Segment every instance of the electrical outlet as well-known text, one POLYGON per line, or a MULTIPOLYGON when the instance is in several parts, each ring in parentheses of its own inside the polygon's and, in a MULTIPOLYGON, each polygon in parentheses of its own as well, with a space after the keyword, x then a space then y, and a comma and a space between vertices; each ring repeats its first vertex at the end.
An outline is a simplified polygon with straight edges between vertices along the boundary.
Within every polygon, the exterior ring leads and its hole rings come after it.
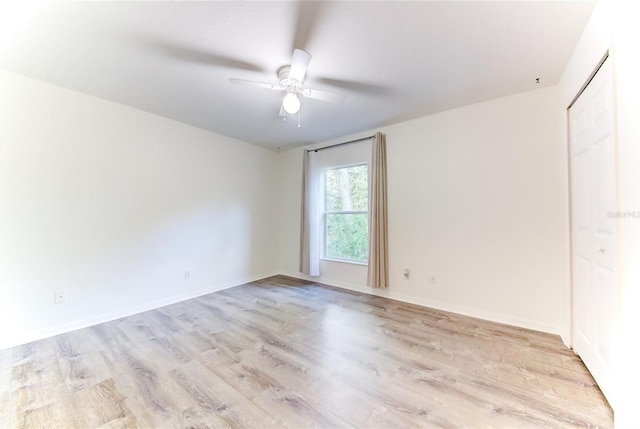
POLYGON ((64 291, 56 291, 55 294, 55 298, 54 300, 55 304, 62 304, 66 303, 66 292, 64 291))
POLYGON ((185 280, 189 280, 191 275, 190 270, 185 270, 184 273, 184 278, 185 280))
POLYGON ((437 276, 435 275, 431 275, 430 278, 430 283, 433 284, 437 284, 437 276))

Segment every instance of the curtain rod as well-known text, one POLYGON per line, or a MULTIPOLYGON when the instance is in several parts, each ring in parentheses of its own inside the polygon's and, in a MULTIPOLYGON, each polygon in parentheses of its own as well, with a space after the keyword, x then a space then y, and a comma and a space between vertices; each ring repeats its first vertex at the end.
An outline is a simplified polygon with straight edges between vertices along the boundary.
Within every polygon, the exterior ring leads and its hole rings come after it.
POLYGON ((327 149, 334 148, 338 146, 340 146, 358 142, 366 140, 372 139, 376 136, 375 135, 371 135, 371 136, 359 138, 345 142, 335 144, 315 149, 311 149, 307 151, 310 152, 316 152, 327 149))

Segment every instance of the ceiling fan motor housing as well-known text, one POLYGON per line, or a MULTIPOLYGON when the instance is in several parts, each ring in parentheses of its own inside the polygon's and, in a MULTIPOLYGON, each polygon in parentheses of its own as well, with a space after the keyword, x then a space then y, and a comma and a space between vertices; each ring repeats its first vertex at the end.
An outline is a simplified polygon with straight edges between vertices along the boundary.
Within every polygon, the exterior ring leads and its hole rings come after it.
POLYGON ((289 93, 291 92, 296 93, 303 91, 303 84, 295 79, 290 79, 289 76, 290 69, 291 67, 287 65, 280 68, 278 71, 279 84, 281 88, 289 93))

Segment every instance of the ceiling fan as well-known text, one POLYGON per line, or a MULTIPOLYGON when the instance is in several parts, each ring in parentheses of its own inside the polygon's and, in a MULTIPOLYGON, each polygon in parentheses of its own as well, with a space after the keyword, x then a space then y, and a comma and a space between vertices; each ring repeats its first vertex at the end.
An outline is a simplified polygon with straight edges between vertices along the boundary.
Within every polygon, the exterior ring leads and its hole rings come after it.
POLYGON ((334 93, 308 88, 304 86, 304 81, 307 69, 312 57, 308 52, 300 49, 294 49, 292 58, 291 65, 281 67, 278 71, 278 75, 279 83, 275 84, 232 78, 228 80, 234 84, 239 84, 248 85, 285 92, 285 96, 282 103, 280 111, 280 116, 292 115, 299 112, 301 105, 299 96, 318 100, 336 102, 341 100, 345 97, 334 93))

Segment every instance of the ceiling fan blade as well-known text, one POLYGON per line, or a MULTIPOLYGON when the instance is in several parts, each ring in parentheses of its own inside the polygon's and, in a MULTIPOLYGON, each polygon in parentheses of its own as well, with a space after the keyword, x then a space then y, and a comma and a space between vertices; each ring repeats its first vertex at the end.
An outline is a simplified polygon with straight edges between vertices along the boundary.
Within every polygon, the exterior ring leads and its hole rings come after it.
POLYGON ((389 88, 379 85, 356 81, 339 79, 321 78, 316 78, 314 81, 339 88, 343 90, 359 92, 370 95, 378 95, 385 96, 392 95, 393 91, 389 88))
POLYGON ((282 90, 282 88, 277 84, 273 84, 261 82, 233 78, 229 78, 229 82, 233 84, 237 84, 254 86, 273 90, 282 90))
POLYGON ((303 82, 306 72, 306 71, 311 59, 311 55, 303 50, 298 49, 294 49, 291 65, 289 73, 289 78, 295 80, 299 82, 303 82))
POLYGON ((306 88, 300 93, 304 96, 308 98, 332 102, 340 102, 344 101, 346 97, 343 95, 325 91, 307 88, 306 88))
POLYGON ((328 2, 320 1, 296 1, 295 21, 293 31, 294 37, 292 41, 293 45, 291 48, 310 49, 310 48, 316 33, 317 23, 321 21, 323 15, 326 15, 325 9, 328 2))
POLYGON ((195 47, 157 40, 142 41, 162 55, 170 57, 184 62, 204 64, 213 66, 238 69, 250 71, 265 71, 265 69, 259 65, 241 60, 232 56, 224 55, 208 50, 195 47))

